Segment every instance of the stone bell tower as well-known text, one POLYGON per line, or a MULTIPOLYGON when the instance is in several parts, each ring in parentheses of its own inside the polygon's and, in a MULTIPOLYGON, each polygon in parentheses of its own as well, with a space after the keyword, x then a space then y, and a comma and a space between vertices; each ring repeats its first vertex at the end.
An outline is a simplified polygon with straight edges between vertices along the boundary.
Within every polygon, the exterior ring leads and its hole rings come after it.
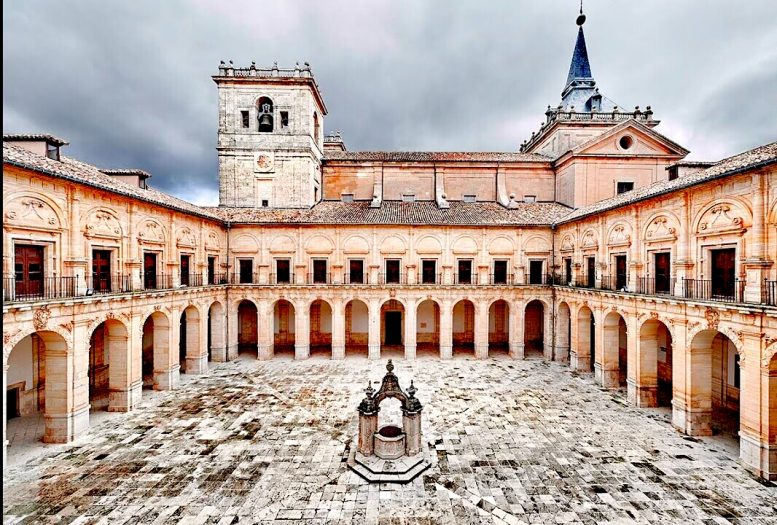
POLYGON ((308 63, 289 69, 278 68, 276 63, 272 68, 258 68, 252 63, 250 67, 238 68, 229 63, 221 62, 218 74, 212 77, 218 88, 219 112, 218 137, 219 181, 219 206, 259 208, 309 208, 321 199, 321 161, 323 153, 323 118, 326 114, 326 108, 308 63))

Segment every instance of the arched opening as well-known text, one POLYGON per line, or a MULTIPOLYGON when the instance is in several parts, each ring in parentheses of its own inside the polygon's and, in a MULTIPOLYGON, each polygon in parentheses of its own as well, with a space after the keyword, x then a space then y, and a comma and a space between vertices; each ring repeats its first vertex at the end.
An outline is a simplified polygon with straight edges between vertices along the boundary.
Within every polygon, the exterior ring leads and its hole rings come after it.
POLYGON ((225 335, 224 326, 225 322, 224 309, 221 303, 215 301, 210 307, 208 311, 208 332, 207 336, 208 358, 209 362, 214 360, 226 361, 225 348, 225 335))
POLYGON ((346 357, 354 356, 367 357, 368 353, 369 321, 369 314, 367 305, 361 300, 356 299, 348 302, 345 308, 345 353, 346 357))
POLYGON ((399 398, 391 397, 385 397, 380 403, 378 415, 378 421, 377 426, 378 430, 388 425, 403 429, 403 422, 402 403, 399 398))
POLYGON ((435 301, 428 299, 420 303, 417 308, 416 325, 416 337, 417 345, 416 356, 440 356, 440 307, 435 301))
POLYGON ((670 407, 673 396, 672 353, 672 341, 671 334, 663 322, 653 319, 649 319, 640 327, 638 359, 639 368, 636 380, 637 384, 636 389, 635 401, 638 406, 645 407, 670 407))
POLYGON ((602 349, 600 372, 600 380, 602 385, 609 388, 625 387, 627 382, 627 326, 622 316, 616 312, 609 312, 604 318, 604 338, 602 349))
POLYGON ((272 132, 274 129, 274 109, 272 100, 268 97, 260 97, 257 103, 258 132, 272 132))
POLYGON ((315 300, 310 307, 310 357, 320 356, 330 360, 332 356, 332 308, 326 301, 320 300, 315 300))
POLYGON ((195 307, 190 305, 181 313, 179 328, 179 360, 181 373, 195 373, 199 372, 200 349, 199 324, 200 326, 199 312, 195 307))
POLYGON ((704 330, 696 335, 691 342, 690 349, 691 370, 689 375, 688 406, 691 412, 688 417, 690 433, 698 435, 720 435, 730 444, 738 448, 740 381, 739 355, 733 342, 723 334, 714 330, 704 330))
POLYGON ((452 332, 453 356, 470 356, 474 357, 474 339, 475 309, 474 304, 468 300, 461 300, 454 305, 452 313, 452 332))
POLYGON ((577 343, 576 347, 577 361, 577 370, 590 372, 594 370, 595 364, 595 319, 592 311, 587 306, 583 306, 578 310, 577 329, 577 343))
POLYGON ((570 353, 571 331, 571 312, 567 303, 560 302, 558 309, 556 335, 556 354, 555 359, 560 362, 565 363, 569 363, 570 353))
POLYGON ((507 302, 503 300, 498 300, 490 305, 489 310, 488 333, 488 340, 489 356, 498 355, 507 356, 509 353, 509 306, 507 302))
POLYGON ((313 118, 314 138, 315 143, 318 144, 320 141, 320 121, 317 112, 314 112, 313 118))
POLYGON ((402 303, 393 299, 382 304, 380 313, 381 321, 381 357, 385 357, 400 358, 404 357, 404 307, 402 303))
POLYGON ((289 301, 282 299, 275 303, 273 311, 273 339, 274 353, 276 357, 284 356, 294 358, 295 352, 295 308, 289 301))
POLYGON ((248 300, 242 300, 238 305, 238 332, 237 336, 238 342, 238 355, 258 357, 258 314, 256 305, 252 302, 248 300))
POLYGON ((20 447, 40 441, 51 443, 64 443, 74 438, 75 423, 66 421, 71 417, 72 392, 67 381, 69 364, 67 343, 62 336, 54 332, 42 331, 26 336, 17 343, 9 354, 7 362, 5 402, 6 438, 10 447, 20 447), (56 421, 57 425, 51 425, 51 421, 56 421))
POLYGON ((128 346, 128 333, 126 327, 120 322, 116 320, 107 320, 96 327, 90 336, 88 377, 89 381, 89 402, 91 411, 104 410, 128 410, 130 402, 128 389, 128 385, 121 383, 122 376, 126 377, 126 364, 122 366, 126 361, 128 346))
POLYGON ((170 361, 170 324, 168 318, 162 313, 157 311, 150 315, 144 323, 142 341, 142 366, 143 388, 166 389, 171 388, 175 382, 172 376, 172 369, 170 361))
POLYGON ((545 335, 544 330, 544 304, 538 300, 532 300, 526 305, 524 315, 524 350, 526 358, 533 357, 543 357, 544 353, 544 339, 545 335))

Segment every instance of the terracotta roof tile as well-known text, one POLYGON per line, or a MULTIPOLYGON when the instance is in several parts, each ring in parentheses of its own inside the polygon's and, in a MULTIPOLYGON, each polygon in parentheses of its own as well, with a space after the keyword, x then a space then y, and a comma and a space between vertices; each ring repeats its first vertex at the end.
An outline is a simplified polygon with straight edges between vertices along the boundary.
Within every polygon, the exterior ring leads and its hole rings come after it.
POLYGON ((415 152, 393 151, 326 151, 325 156, 325 161, 362 161, 385 162, 536 162, 549 163, 552 158, 539 154, 527 154, 511 152, 415 152))

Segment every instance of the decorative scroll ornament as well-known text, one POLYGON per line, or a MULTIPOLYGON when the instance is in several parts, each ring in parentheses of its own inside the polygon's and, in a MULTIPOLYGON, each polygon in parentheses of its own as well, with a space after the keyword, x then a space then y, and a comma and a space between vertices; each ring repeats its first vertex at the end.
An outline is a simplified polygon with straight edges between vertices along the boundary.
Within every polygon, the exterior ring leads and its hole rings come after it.
POLYGON ((676 228, 671 225, 668 217, 662 215, 653 219, 649 225, 646 232, 646 239, 651 242, 666 240, 676 240, 677 237, 676 232, 676 228))
POLYGON ((184 227, 179 230, 177 238, 177 245, 179 246, 194 247, 196 244, 196 239, 194 234, 189 227, 184 227))
POLYGON ((32 321, 34 328, 38 331, 45 329, 51 316, 51 313, 47 305, 45 305, 38 309, 34 312, 32 321))
POLYGON ((138 236, 142 241, 150 243, 164 243, 164 232, 161 226, 153 220, 146 220, 141 227, 138 236))
POLYGON ((10 202, 5 208, 4 218, 10 222, 22 224, 26 226, 33 226, 42 227, 47 229, 56 228, 60 226, 58 218, 55 212, 50 205, 41 199, 33 197, 24 197, 10 202))
POLYGON ((220 244, 219 239, 216 233, 212 231, 210 231, 207 236, 205 242, 205 246, 207 250, 220 250, 220 244))
POLYGON ((718 311, 708 307, 705 311, 704 316, 707 322, 708 328, 712 330, 718 330, 719 323, 720 319, 720 315, 718 311))
POLYGON ((698 233, 708 235, 719 233, 734 232, 738 232, 744 229, 744 221, 742 217, 732 212, 732 207, 728 204, 721 204, 711 208, 703 217, 699 224, 698 233))
POLYGON ((121 236, 121 227, 117 218, 112 214, 104 210, 97 210, 88 217, 85 229, 85 236, 90 237, 99 237, 116 238, 121 236))
POLYGON ((588 230, 583 235, 581 244, 583 249, 590 248, 598 248, 598 242, 594 233, 593 230, 588 230))
POLYGON ((627 233, 624 225, 620 224, 614 227, 610 235, 608 244, 612 246, 625 245, 629 245, 631 242, 631 236, 627 233))

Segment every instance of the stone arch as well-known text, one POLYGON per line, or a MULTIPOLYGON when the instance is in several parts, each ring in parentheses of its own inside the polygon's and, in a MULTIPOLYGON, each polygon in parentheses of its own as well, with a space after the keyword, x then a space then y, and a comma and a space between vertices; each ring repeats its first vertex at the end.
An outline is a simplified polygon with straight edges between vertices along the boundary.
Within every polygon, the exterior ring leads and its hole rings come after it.
POLYGON ((474 255, 478 253, 478 243, 471 235, 459 235, 452 243, 452 253, 459 255, 474 255))
POLYGON ((415 245, 415 250, 417 254, 430 255, 442 254, 442 245, 440 241, 436 236, 430 235, 426 235, 417 241, 415 245))
POLYGON ((333 306, 327 301, 320 298, 316 298, 307 306, 309 313, 309 333, 310 355, 313 356, 318 354, 329 359, 333 358, 332 357, 333 317, 333 306))
POLYGON ((440 324, 441 318, 441 305, 439 301, 429 296, 419 300, 413 306, 416 310, 416 335, 417 355, 423 353, 432 354, 440 356, 441 328, 440 324))
POLYGON ((235 301, 236 323, 236 342, 238 356, 243 355, 259 357, 259 335, 258 306, 252 299, 243 298, 235 301))
POLYGON ((581 237, 580 248, 583 250, 589 250, 598 249, 599 245, 599 241, 598 236, 596 232, 593 228, 589 228, 584 231, 581 237))
POLYGON ((560 252, 574 252, 575 248, 575 237, 572 233, 568 233, 563 236, 560 246, 560 252))
POLYGON ((89 390, 89 401, 92 410, 105 409, 112 411, 126 411, 131 409, 134 405, 131 387, 131 375, 126 368, 129 361, 129 331, 126 325, 119 320, 111 318, 100 322, 91 332, 88 344, 89 358, 88 370, 89 390))
POLYGON ((511 309, 509 304, 506 300, 499 298, 488 303, 488 349, 489 355, 493 352, 507 355, 510 350, 509 344, 511 335, 510 322, 511 309))
POLYGON ((523 308, 524 326, 524 354, 527 358, 533 354, 539 356, 545 355, 545 349, 546 339, 549 335, 546 325, 549 314, 549 306, 546 300, 535 297, 529 297, 523 308))
MULTIPOLYGON (((259 251, 260 244, 257 238, 253 234, 247 233, 239 233, 230 244, 230 251, 234 253, 255 253, 259 251)), ((271 252, 273 251, 271 247, 271 252)))
POLYGON ((165 227, 157 220, 151 217, 146 217, 138 221, 136 229, 138 238, 141 243, 165 244, 167 237, 167 233, 165 227))
POLYGON ((176 247, 193 248, 198 245, 198 241, 197 237, 195 233, 189 225, 184 224, 177 227, 176 230, 176 247))
POLYGON ((664 406, 671 406, 671 401, 673 397, 673 377, 672 358, 673 354, 672 335, 668 325, 656 316, 646 320, 639 328, 636 362, 635 390, 631 397, 637 406, 643 407, 664 406))
POLYGON ((551 251, 551 247, 549 241, 544 237, 539 236, 535 235, 526 240, 524 244, 524 253, 546 253, 551 251))
POLYGON ((607 236, 607 246, 627 246, 631 244, 632 240, 632 228, 628 223, 622 220, 614 222, 608 229, 607 236))
POLYGON ((225 328, 226 320, 225 311, 224 307, 220 301, 214 301, 208 308, 207 335, 208 361, 226 361, 226 332, 225 328))
POLYGON ((94 206, 81 217, 81 221, 84 226, 83 229, 84 236, 88 238, 94 237, 116 239, 121 239, 124 232, 122 225, 117 213, 113 210, 104 206, 94 206))
POLYGON ((453 347, 453 355, 466 355, 475 357, 475 327, 476 307, 474 302, 467 298, 460 298, 454 302, 451 312, 451 327, 453 347))
POLYGON ((576 318, 576 344, 574 345, 575 353, 576 369, 582 371, 593 372, 595 367, 596 326, 596 319, 593 311, 588 304, 583 304, 578 308, 576 318))
POLYGON ((567 302, 561 301, 558 306, 556 321, 556 327, 555 331, 556 339, 556 350, 554 354, 556 360, 563 363, 568 363, 570 358, 571 338, 572 327, 571 318, 571 309, 567 302))
POLYGON ((202 345, 200 329, 201 324, 200 311, 195 305, 189 304, 182 311, 179 321, 179 363, 181 372, 193 374, 202 373, 204 364, 203 361, 207 357, 202 355, 202 345))
POLYGON ((398 357, 404 356, 404 346, 407 335, 405 332, 405 318, 407 314, 408 308, 404 300, 397 298, 392 298, 382 302, 380 309, 380 348, 381 356, 388 357, 388 353, 393 352, 398 357))
POLYGON ((39 331, 32 327, 19 329, 14 332, 4 333, 4 343, 3 347, 4 353, 4 364, 7 365, 10 354, 19 342, 26 337, 41 331, 51 332, 58 335, 67 342, 67 352, 71 351, 72 332, 71 334, 72 327, 67 329, 63 326, 51 326, 44 324, 39 331))
POLYGON ((615 310, 611 310, 604 315, 603 324, 603 339, 600 353, 597 357, 597 362, 600 366, 596 370, 597 380, 604 386, 608 388, 618 388, 626 385, 628 360, 627 345, 628 332, 625 318, 621 313, 615 310))
POLYGON ((498 236, 489 242, 488 250, 490 255, 512 256, 515 251, 515 246, 512 240, 505 236, 498 236))
POLYGON ((159 390, 173 389, 178 383, 178 368, 172 364, 170 343, 171 337, 171 325, 169 317, 161 311, 157 310, 146 317, 142 326, 142 373, 144 385, 159 390))
POLYGON ((3 197, 3 225, 18 225, 26 229, 35 228, 46 230, 60 230, 67 227, 66 215, 56 201, 45 194, 31 191, 19 191, 3 197))
POLYGON ((692 232, 696 235, 738 233, 752 226, 752 211, 747 203, 735 197, 727 197, 725 198, 717 199, 703 207, 696 215, 692 222, 692 232))
POLYGON ((271 307, 272 323, 272 328, 271 333, 273 348, 273 352, 275 356, 286 353, 294 357, 297 338, 300 334, 296 334, 296 319, 298 314, 296 305, 288 299, 282 297, 274 301, 271 307))
POLYGON ((674 212, 667 210, 661 210, 650 215, 642 229, 642 233, 641 237, 645 242, 676 241, 680 227, 680 221, 674 212))
POLYGON ((344 298, 345 326, 345 352, 346 356, 353 355, 362 355, 367 358, 368 352, 370 316, 370 306, 369 301, 356 297, 344 298))
POLYGON ((398 255, 406 253, 407 249, 407 244, 405 240, 399 236, 395 235, 389 235, 382 240, 380 246, 380 253, 387 254, 396 254, 398 255))
POLYGON ((323 235, 318 234, 312 236, 306 241, 305 246, 306 253, 320 255, 328 255, 334 252, 334 244, 331 239, 323 235))
POLYGON ((370 253, 370 242, 359 234, 348 236, 343 242, 342 252, 348 254, 358 254, 365 255, 370 253))

